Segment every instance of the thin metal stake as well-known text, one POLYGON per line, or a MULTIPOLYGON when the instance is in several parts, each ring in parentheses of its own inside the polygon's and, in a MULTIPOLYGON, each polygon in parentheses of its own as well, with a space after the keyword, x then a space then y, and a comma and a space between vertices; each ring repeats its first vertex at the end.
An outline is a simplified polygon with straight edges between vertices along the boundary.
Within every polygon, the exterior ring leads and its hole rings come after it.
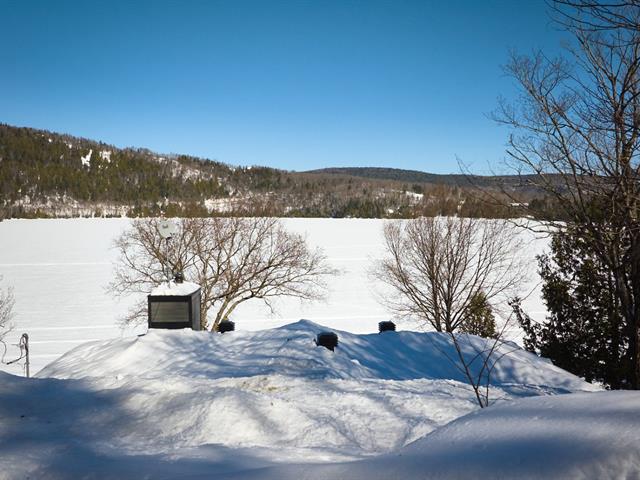
POLYGON ((30 371, 29 348, 29 337, 27 333, 24 333, 21 338, 20 345, 21 343, 21 348, 24 348, 25 352, 25 361, 26 377, 30 379, 30 371))
POLYGON ((20 349, 20 357, 14 360, 5 363, 6 365, 10 365, 19 362, 23 358, 25 358, 25 365, 26 377, 29 378, 30 376, 29 346, 29 337, 27 333, 23 333, 17 345, 20 349))

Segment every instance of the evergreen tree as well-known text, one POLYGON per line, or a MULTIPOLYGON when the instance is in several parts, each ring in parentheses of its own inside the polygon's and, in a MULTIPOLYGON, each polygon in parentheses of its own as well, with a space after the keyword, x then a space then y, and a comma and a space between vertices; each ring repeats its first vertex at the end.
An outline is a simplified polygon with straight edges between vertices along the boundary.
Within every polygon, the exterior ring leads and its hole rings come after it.
POLYGON ((515 308, 519 322, 525 333, 525 348, 551 359, 554 364, 584 378, 588 381, 599 381, 611 388, 629 388, 631 384, 632 366, 629 351, 629 331, 626 327, 615 292, 613 275, 600 261, 588 236, 579 228, 573 227, 562 233, 556 233, 553 238, 551 254, 538 257, 543 286, 542 292, 549 314, 544 323, 540 324, 533 321, 515 304, 515 308))
POLYGON ((467 333, 487 338, 495 338, 497 334, 495 318, 491 306, 487 300, 486 295, 482 292, 478 292, 471 300, 467 308, 466 317, 460 327, 461 332, 467 333))

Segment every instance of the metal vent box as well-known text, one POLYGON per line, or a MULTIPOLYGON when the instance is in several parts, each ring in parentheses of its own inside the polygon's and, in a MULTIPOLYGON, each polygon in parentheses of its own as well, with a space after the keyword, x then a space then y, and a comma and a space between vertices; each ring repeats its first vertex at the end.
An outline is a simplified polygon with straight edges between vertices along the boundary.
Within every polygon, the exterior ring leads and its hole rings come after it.
POLYGON ((194 330, 200 330, 200 314, 201 286, 188 282, 169 282, 157 286, 148 296, 148 328, 174 329, 190 328, 194 330))

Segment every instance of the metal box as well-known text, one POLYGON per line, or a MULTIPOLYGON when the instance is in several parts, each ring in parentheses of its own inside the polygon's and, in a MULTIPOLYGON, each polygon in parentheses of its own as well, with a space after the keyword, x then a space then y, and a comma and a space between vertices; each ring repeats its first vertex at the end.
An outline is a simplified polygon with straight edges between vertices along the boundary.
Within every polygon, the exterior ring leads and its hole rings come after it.
POLYGON ((194 330, 201 330, 200 321, 200 312, 201 290, 199 285, 188 282, 170 282, 157 286, 148 297, 148 328, 167 329, 175 329, 190 328, 194 330))

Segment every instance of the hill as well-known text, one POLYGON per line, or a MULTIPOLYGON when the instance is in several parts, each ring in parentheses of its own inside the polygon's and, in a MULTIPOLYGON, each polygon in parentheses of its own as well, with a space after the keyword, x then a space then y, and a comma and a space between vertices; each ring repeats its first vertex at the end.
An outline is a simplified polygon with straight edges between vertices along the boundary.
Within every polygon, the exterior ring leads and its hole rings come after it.
POLYGON ((495 188, 506 186, 524 191, 532 188, 530 182, 534 177, 530 175, 502 175, 486 176, 455 174, 436 174, 413 170, 377 167, 341 167, 339 168, 327 168, 307 171, 307 173, 338 175, 344 175, 371 179, 390 180, 408 183, 423 183, 437 185, 445 185, 461 187, 471 187, 495 188))
MULTIPOLYGON (((458 174, 434 174, 420 171, 391 168, 377 167, 341 167, 339 168, 326 168, 307 171, 307 173, 341 175, 375 179, 390 180, 413 183, 427 183, 443 185, 468 186, 471 180, 464 175, 458 174)), ((492 177, 475 177, 485 186, 491 184, 492 177)))
MULTIPOLYGON (((177 154, 159 154, 143 148, 120 148, 97 141, 41 130, 0 124, 0 218, 25 217, 112 216, 154 216, 162 212, 169 216, 253 215, 324 217, 404 218, 419 215, 450 215, 459 213, 472 216, 498 217, 511 214, 510 210, 483 201, 477 190, 472 193, 463 175, 436 175, 422 172, 380 168, 343 168, 303 172, 290 172, 262 166, 236 167, 212 160, 177 154)), ((499 184, 506 178, 511 188, 525 202, 536 196, 524 182, 517 183, 516 177, 473 177, 475 185, 497 196, 499 184)))

